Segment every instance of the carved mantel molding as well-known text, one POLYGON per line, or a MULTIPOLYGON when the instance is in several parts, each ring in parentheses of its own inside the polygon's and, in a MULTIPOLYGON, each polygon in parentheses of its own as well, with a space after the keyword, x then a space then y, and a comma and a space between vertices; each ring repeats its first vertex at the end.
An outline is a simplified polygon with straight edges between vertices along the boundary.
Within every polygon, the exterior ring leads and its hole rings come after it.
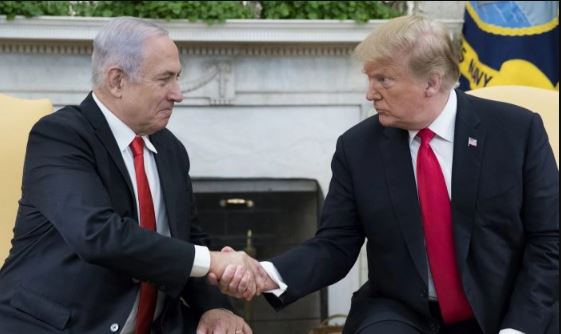
MULTIPOLYGON (((167 21, 163 20, 156 20, 170 32, 170 36, 179 44, 250 44, 254 45, 262 43, 269 44, 283 43, 288 44, 355 44, 359 42, 385 20, 372 20, 362 25, 349 20, 228 20, 221 24, 208 25, 204 23, 195 23, 184 20, 167 21)), ((0 41, 3 45, 12 41, 30 41, 42 43, 47 41, 52 44, 57 41, 64 42, 91 42, 99 29, 110 18, 88 17, 71 17, 41 16, 33 18, 17 17, 13 20, 7 20, 5 16, 0 16, 0 41)), ((455 36, 461 28, 462 20, 440 20, 449 27, 455 36)))

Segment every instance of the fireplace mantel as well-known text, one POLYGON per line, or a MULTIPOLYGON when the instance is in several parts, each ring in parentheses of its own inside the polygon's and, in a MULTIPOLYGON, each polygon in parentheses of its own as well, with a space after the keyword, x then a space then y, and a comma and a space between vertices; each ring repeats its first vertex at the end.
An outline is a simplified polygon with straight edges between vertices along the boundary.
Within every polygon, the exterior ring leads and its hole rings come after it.
MULTIPOLYGON (((179 43, 317 43, 346 43, 355 44, 359 42, 370 32, 385 21, 381 20, 371 20, 366 23, 358 24, 351 20, 261 20, 235 19, 215 24, 197 23, 184 20, 155 20, 167 28, 172 38, 179 43)), ((5 16, 0 16, 0 40, 39 41, 92 41, 99 28, 110 18, 94 17, 76 17, 42 16, 31 18, 17 17, 13 20, 7 20, 5 16)), ((445 23, 456 33, 461 23, 459 20, 440 20, 445 23)))
MULTIPOLYGON (((204 23, 198 23, 181 20, 155 20, 167 28, 171 36, 176 42, 235 43, 319 43, 323 42, 350 43, 357 43, 370 31, 384 21, 374 20, 364 24, 357 24, 353 21, 323 20, 241 20, 237 19, 211 25, 204 23)), ((0 39, 67 41, 92 41, 99 28, 110 18, 92 17, 74 17, 42 16, 31 18, 17 17, 13 20, 8 20, 0 15, 0 39)))

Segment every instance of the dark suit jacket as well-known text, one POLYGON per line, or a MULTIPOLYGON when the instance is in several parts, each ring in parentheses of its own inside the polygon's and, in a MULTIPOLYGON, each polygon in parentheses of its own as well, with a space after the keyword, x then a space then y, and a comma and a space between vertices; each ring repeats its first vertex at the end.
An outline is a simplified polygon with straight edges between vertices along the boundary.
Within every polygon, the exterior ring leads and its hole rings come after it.
MULTIPOLYGON (((502 328, 510 327, 529 333, 542 333, 551 315, 552 304, 558 299, 559 272, 558 267, 559 242, 558 171, 541 119, 538 115, 516 106, 473 97, 457 91, 458 105, 455 129, 451 200, 456 256, 464 288, 477 320, 485 333, 496 334, 502 328), (468 137, 477 139, 477 146, 468 146, 468 137)), ((353 305, 361 300, 365 321, 401 319, 424 331, 431 332, 427 294, 427 266, 424 239, 407 131, 382 126, 376 115, 353 127, 339 138, 332 163, 333 175, 324 205, 320 227, 315 237, 296 248, 272 260, 289 288, 281 299, 267 297, 273 305, 279 308, 311 292, 335 282, 344 277, 352 267, 366 236, 369 271, 369 280, 361 292, 354 297, 353 305), (364 296, 371 311, 365 311, 364 296)), ((352 332, 357 319, 347 319, 347 332, 352 332)))
POLYGON ((196 218, 189 175, 189 159, 185 148, 171 132, 165 129, 149 137, 159 153, 155 155, 172 238, 141 229, 138 224, 135 197, 130 178, 114 137, 103 115, 90 94, 79 107, 66 107, 40 120, 30 132, 24 168, 22 192, 10 254, 0 272, 0 333, 109 333, 112 325, 120 332, 131 310, 139 289, 138 280, 151 282, 166 294, 164 309, 154 328, 157 332, 174 333, 185 333, 188 327, 192 332, 201 313, 214 307, 227 307, 227 301, 214 287, 210 287, 203 279, 194 279, 189 277, 194 257, 194 243, 202 244, 208 238, 192 223, 196 218), (190 305, 186 308, 180 298, 190 305))

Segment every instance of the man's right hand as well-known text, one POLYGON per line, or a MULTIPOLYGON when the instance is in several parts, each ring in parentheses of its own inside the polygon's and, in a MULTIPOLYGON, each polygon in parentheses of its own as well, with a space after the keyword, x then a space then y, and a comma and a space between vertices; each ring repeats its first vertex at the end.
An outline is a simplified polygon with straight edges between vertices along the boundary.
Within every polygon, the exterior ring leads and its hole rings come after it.
POLYGON ((279 287, 268 275, 259 263, 244 252, 237 252, 229 247, 224 247, 221 252, 211 252, 211 261, 209 273, 207 278, 210 284, 217 285, 222 293, 229 295, 236 298, 242 298, 249 301, 256 295, 260 295, 262 292, 272 290, 279 287))

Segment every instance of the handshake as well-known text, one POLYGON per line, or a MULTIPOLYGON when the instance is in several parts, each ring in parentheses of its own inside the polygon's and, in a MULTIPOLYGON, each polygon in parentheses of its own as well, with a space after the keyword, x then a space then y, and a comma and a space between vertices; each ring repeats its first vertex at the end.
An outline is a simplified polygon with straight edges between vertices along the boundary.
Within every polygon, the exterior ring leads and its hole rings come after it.
POLYGON ((278 288, 277 283, 272 280, 260 263, 242 251, 237 251, 227 246, 219 252, 214 251, 210 252, 211 259, 209 272, 207 278, 210 284, 218 286, 222 293, 233 297, 250 301, 254 296, 259 295, 263 292, 273 290, 278 288))

